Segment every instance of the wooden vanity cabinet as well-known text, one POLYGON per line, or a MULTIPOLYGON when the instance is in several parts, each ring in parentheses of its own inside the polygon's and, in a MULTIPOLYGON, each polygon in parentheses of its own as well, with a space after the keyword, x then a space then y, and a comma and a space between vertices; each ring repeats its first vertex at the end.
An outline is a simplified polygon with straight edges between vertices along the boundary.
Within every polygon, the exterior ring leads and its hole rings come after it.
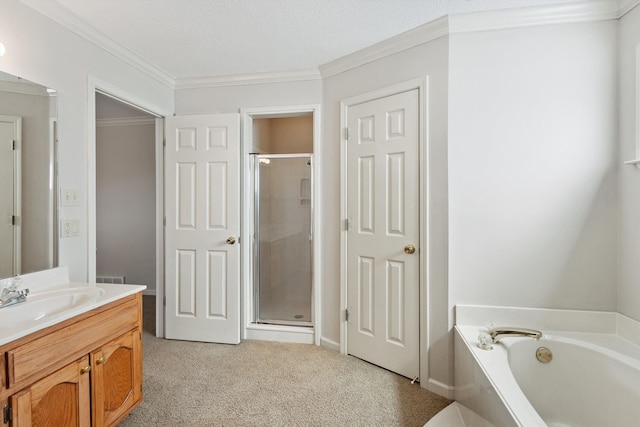
POLYGON ((61 323, 37 332, 0 347, 0 360, 6 365, 2 376, 6 379, 0 391, 0 402, 4 407, 0 427, 45 426, 115 426, 142 401, 142 296, 138 293, 82 314, 61 323))

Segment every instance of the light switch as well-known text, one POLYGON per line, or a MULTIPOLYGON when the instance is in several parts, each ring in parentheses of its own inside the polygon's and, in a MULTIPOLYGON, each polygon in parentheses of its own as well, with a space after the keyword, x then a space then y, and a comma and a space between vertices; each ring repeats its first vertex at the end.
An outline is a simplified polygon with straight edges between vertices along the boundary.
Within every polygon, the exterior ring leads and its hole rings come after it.
POLYGON ((61 206, 66 207, 75 207, 80 206, 79 194, 79 190, 69 189, 61 189, 61 198, 60 202, 61 206))

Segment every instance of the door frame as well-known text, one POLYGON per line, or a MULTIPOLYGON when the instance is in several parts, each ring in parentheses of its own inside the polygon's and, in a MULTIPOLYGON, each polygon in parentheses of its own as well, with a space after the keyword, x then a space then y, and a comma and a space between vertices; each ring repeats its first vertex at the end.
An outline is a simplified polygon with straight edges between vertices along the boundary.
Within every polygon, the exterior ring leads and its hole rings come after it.
MULTIPOLYGON (((156 213, 155 217, 156 233, 156 246, 155 250, 156 266, 156 307, 163 308, 164 294, 164 133, 164 117, 173 114, 173 112, 160 107, 113 84, 92 76, 88 76, 87 107, 87 192, 87 282, 96 282, 97 245, 96 234, 97 219, 96 214, 96 106, 96 93, 98 92, 111 97, 119 101, 144 111, 156 117, 155 130, 156 201, 156 213)), ((164 309, 156 309, 156 337, 164 337, 164 309)))
POLYGON ((319 104, 247 108, 241 108, 241 198, 242 202, 241 207, 242 218, 241 229, 242 248, 241 257, 242 309, 241 324, 241 338, 246 340, 252 329, 258 329, 264 332, 264 336, 299 342, 308 342, 308 328, 268 325, 256 325, 253 321, 254 306, 253 301, 253 265, 252 238, 250 234, 253 229, 251 210, 253 198, 251 175, 251 162, 250 155, 252 150, 253 134, 253 119, 285 117, 302 113, 311 113, 313 117, 313 176, 312 225, 313 245, 312 276, 313 298, 312 307, 314 320, 312 342, 316 345, 320 345, 321 329, 321 306, 322 262, 321 258, 322 236, 320 213, 322 209, 319 196, 322 177, 322 162, 320 146, 321 142, 321 113, 319 104))
POLYGON ((420 196, 419 209, 419 248, 419 291, 420 295, 419 302, 419 375, 421 387, 428 388, 429 369, 428 358, 429 345, 428 324, 428 315, 429 287, 427 270, 429 257, 428 236, 429 211, 428 178, 428 162, 427 155, 429 151, 428 126, 428 76, 421 78, 407 81, 383 88, 371 91, 341 100, 340 105, 340 237, 340 350, 341 354, 347 354, 348 344, 347 323, 346 319, 347 297, 347 231, 345 225, 347 214, 347 141, 346 137, 347 121, 349 107, 411 90, 418 89, 419 109, 418 118, 419 132, 418 148, 419 156, 419 192, 420 196))

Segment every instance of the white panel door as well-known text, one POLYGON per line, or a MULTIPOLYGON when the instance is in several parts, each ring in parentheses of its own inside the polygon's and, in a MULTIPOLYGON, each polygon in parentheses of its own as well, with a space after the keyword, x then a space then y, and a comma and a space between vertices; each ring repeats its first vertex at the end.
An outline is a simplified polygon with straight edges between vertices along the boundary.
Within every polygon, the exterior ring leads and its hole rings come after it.
POLYGON ((6 116, 0 116, 0 278, 9 277, 20 273, 19 268, 19 258, 16 252, 19 248, 16 233, 16 227, 13 223, 12 217, 17 214, 16 209, 17 172, 15 168, 16 156, 13 148, 17 133, 17 127, 21 122, 19 118, 6 116))
POLYGON ((347 146, 347 212, 349 223, 347 238, 347 305, 349 312, 347 332, 347 349, 348 353, 410 378, 418 377, 419 371, 419 150, 418 89, 348 107, 347 113, 348 137, 347 146))
POLYGON ((165 338, 173 339, 236 344, 240 342, 240 302, 239 263, 240 251, 238 242, 240 217, 239 174, 239 114, 217 114, 213 115, 176 116, 166 118, 165 181, 165 211, 166 215, 165 242, 166 283, 165 338))

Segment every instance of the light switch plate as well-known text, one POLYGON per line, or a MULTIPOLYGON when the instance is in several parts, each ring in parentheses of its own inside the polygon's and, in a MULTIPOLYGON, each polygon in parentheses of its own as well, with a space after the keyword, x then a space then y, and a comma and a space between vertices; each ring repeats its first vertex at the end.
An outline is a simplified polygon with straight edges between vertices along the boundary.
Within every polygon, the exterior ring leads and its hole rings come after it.
POLYGON ((76 207, 80 206, 79 195, 79 191, 72 189, 61 189, 60 205, 64 207, 76 207))

